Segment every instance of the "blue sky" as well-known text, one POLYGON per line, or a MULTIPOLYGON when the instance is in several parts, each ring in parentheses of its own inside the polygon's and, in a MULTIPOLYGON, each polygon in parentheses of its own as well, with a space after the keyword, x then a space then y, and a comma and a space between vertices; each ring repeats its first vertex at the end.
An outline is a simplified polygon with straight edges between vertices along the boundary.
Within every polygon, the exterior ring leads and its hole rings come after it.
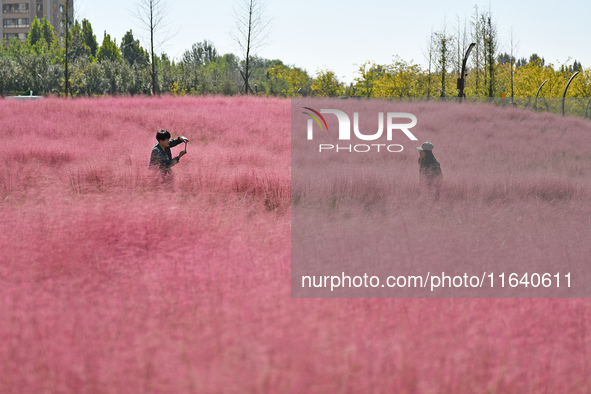
MULTIPOLYGON (((394 55, 424 65, 425 60, 423 53, 431 30, 441 30, 446 19, 448 31, 455 31, 458 16, 462 24, 470 19, 476 4, 482 11, 489 8, 489 1, 480 2, 460 0, 448 3, 437 1, 400 2, 381 0, 303 0, 299 1, 267 0, 266 14, 270 21, 268 43, 258 54, 264 58, 277 59, 303 68, 313 75, 320 68, 328 68, 336 72, 340 79, 350 83, 355 77, 357 66, 368 60, 383 64, 390 63, 394 55)), ((540 1, 491 0, 490 6, 500 37, 500 51, 509 52, 511 28, 517 45, 516 57, 526 57, 535 52, 544 57, 547 63, 559 64, 578 60, 586 67, 591 67, 591 53, 586 39, 591 36, 591 2, 568 0, 558 2, 540 1)), ((219 53, 240 53, 230 34, 235 31, 234 6, 237 0, 198 1, 193 0, 165 0, 169 11, 167 16, 168 32, 173 35, 160 49, 173 58, 179 58, 192 44, 206 39, 213 42, 219 53)), ((136 36, 140 35, 140 24, 132 17, 136 0, 75 0, 76 17, 89 19, 100 44, 105 30, 120 43, 125 32, 132 28, 136 36)), ((146 41, 139 38, 143 46, 147 48, 146 41)))

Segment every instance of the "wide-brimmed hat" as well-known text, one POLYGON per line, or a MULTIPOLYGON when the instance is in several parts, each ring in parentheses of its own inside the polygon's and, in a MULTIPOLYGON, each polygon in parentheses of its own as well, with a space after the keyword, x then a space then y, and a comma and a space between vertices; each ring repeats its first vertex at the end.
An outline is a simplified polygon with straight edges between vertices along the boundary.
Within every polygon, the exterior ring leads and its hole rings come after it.
POLYGON ((432 151, 434 147, 434 146, 432 143, 428 142, 424 142, 421 147, 417 147, 418 150, 423 151, 432 151))

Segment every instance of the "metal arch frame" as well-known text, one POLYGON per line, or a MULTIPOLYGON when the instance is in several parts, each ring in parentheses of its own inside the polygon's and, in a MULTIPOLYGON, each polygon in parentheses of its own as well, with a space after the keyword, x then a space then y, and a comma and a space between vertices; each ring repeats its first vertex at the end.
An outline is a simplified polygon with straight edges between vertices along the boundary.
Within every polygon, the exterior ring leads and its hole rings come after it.
POLYGON ((469 56, 476 43, 471 43, 465 54, 462 64, 462 68, 460 78, 458 78, 457 87, 459 91, 458 94, 460 104, 465 96, 464 91, 465 84, 466 70, 466 64, 469 56))
POLYGON ((562 114, 564 117, 565 113, 565 97, 569 86, 572 81, 580 72, 581 71, 576 71, 569 79, 565 87, 563 92, 562 103, 562 114))
POLYGON ((539 87, 536 94, 535 99, 535 100, 533 108, 535 111, 537 108, 537 104, 538 96, 543 86, 546 84, 548 80, 544 80, 540 86, 539 87))

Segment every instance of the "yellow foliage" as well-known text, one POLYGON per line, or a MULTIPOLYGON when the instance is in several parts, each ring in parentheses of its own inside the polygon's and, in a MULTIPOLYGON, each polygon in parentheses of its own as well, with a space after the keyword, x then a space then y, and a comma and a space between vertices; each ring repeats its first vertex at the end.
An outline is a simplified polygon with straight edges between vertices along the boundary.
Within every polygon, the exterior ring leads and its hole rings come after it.
POLYGON ((280 93, 282 96, 287 97, 301 96, 301 90, 305 88, 308 81, 308 77, 306 73, 296 68, 289 68, 282 65, 275 65, 267 70, 271 79, 271 87, 272 93, 280 93), (273 91, 278 88, 277 92, 273 91))
POLYGON ((169 90, 173 96, 183 96, 186 94, 187 90, 181 87, 177 82, 173 82, 169 87, 169 90))
POLYGON ((312 96, 325 97, 332 97, 341 96, 343 93, 343 86, 338 80, 334 72, 330 70, 324 69, 326 70, 317 70, 316 76, 313 80, 311 87, 312 92, 312 96))

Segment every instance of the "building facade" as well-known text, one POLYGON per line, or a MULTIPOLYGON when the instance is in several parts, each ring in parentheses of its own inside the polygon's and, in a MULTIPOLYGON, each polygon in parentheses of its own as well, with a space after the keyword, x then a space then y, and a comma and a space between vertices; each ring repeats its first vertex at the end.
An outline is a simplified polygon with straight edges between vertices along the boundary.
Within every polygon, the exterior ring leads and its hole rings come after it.
POLYGON ((56 34, 62 40, 65 33, 64 24, 66 20, 65 15, 65 9, 68 8, 68 20, 71 26, 73 15, 73 0, 4 0, 0 0, 2 11, 2 24, 0 24, 0 35, 1 39, 7 42, 13 38, 18 38, 22 43, 26 39, 32 23, 36 16, 40 21, 45 16, 53 27, 56 34), (64 3, 68 1, 68 4, 64 3))

